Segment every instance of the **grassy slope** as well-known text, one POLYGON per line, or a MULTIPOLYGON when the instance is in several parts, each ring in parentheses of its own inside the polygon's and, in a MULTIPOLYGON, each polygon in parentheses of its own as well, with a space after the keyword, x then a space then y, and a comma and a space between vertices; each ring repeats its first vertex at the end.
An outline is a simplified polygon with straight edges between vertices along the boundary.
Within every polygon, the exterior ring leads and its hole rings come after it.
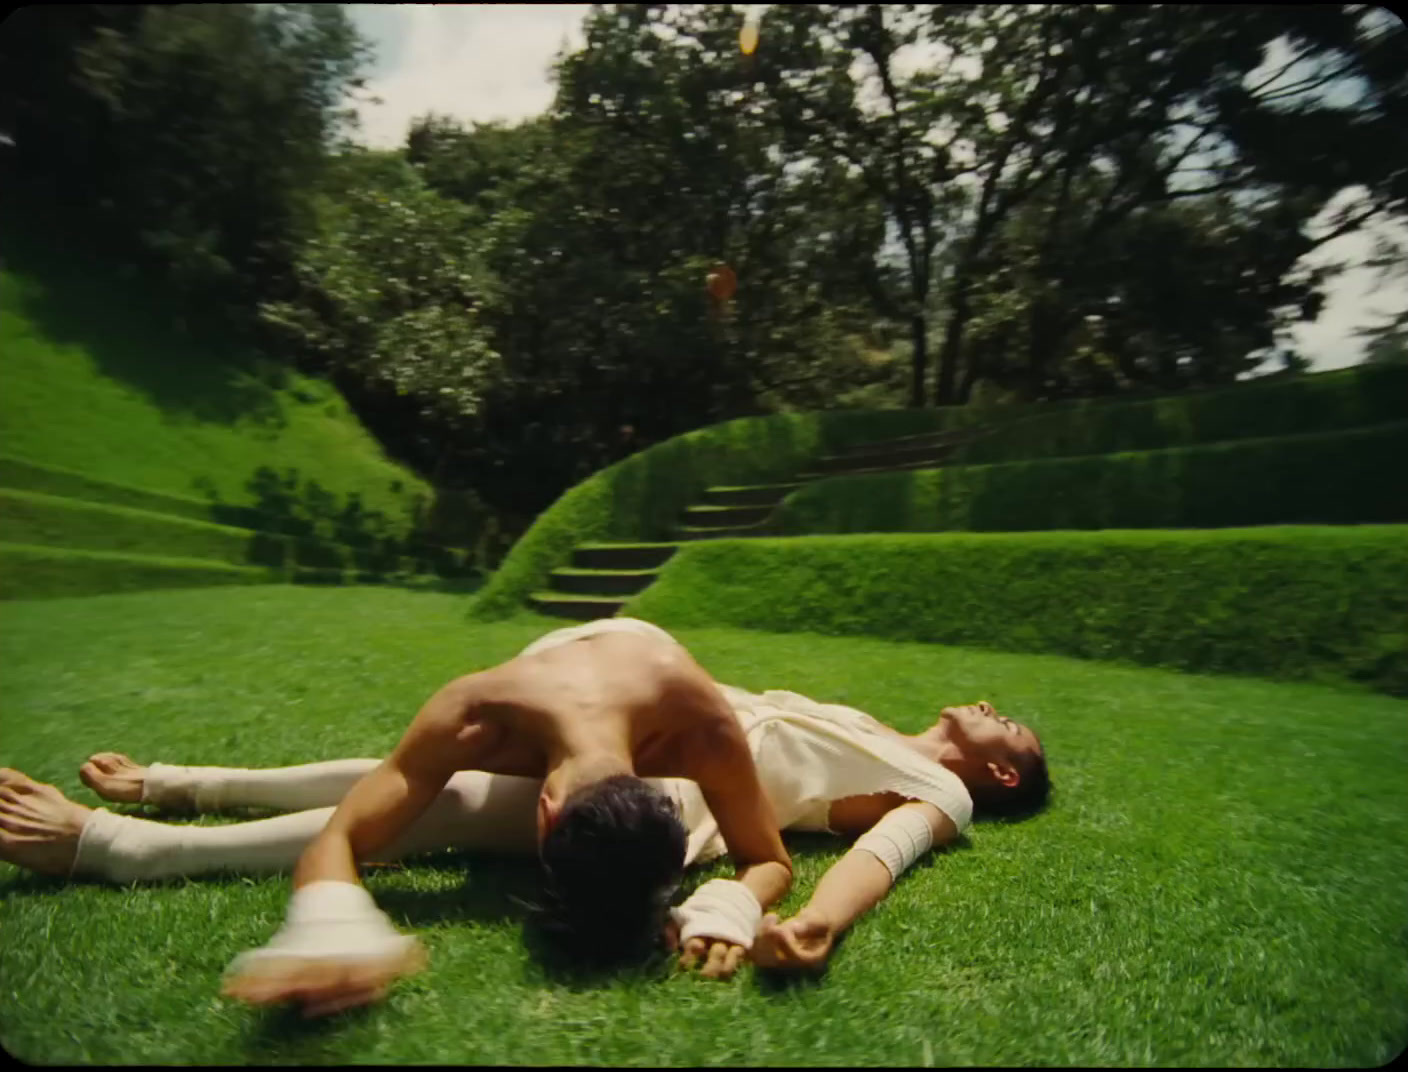
MULTIPOLYGON (((288 879, 212 879, 125 890, 31 878, 0 864, 0 1041, 19 1058, 44 1063, 763 1065, 1378 1066, 1402 1048, 1408 993, 1408 782, 1408 703, 1345 691, 863 639, 691 629, 677 633, 716 677, 748 688, 784 687, 862 708, 908 732, 923 728, 942 703, 986 699, 1035 727, 1047 746, 1058 797, 1045 815, 1021 824, 977 824, 961 846, 918 865, 840 947, 824 980, 777 990, 750 972, 725 985, 643 971, 589 984, 553 974, 525 951, 515 902, 534 887, 532 864, 443 857, 369 875, 369 887, 399 926, 423 937, 432 966, 377 1008, 309 1026, 293 1015, 252 1012, 218 998, 219 974, 237 953, 268 941, 284 914, 288 879)), ((6 697, 0 764, 16 766, 92 805, 75 772, 90 751, 118 747, 145 761, 271 765, 386 752, 425 697, 451 676, 503 660, 559 621, 522 616, 494 625, 465 625, 458 598, 393 591, 254 588, 65 600, 0 607, 0 692, 6 697)), ((799 879, 783 910, 794 912, 842 847, 820 836, 791 839, 799 879)))
POLYGON ((184 334, 159 299, 85 259, 79 264, 66 263, 59 247, 50 247, 4 220, 4 256, 0 285, 0 453, 78 471, 104 480, 203 499, 213 493, 222 503, 252 505, 259 499, 251 484, 260 468, 296 473, 301 495, 312 482, 342 503, 358 494, 365 508, 403 519, 414 494, 430 497, 429 485, 387 458, 330 384, 293 373, 277 388, 249 354, 236 351, 209 334, 184 334))

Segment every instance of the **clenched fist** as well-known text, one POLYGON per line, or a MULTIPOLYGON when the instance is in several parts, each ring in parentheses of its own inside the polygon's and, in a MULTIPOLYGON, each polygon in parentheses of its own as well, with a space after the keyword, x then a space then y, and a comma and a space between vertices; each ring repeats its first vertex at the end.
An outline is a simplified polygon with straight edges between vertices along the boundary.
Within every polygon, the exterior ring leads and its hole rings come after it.
POLYGON ((775 913, 769 913, 764 917, 753 943, 750 956, 757 967, 769 970, 819 972, 824 968, 833 946, 835 936, 831 925, 823 919, 807 916, 805 912, 782 922, 775 913))

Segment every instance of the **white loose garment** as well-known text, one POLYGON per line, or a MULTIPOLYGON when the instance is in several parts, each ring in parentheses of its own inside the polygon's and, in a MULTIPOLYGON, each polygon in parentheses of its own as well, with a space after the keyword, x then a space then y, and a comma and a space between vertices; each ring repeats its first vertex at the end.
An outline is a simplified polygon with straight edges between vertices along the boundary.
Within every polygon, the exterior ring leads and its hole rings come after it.
MULTIPOLYGON (((934 805, 951 819, 961 834, 970 824, 973 806, 970 794, 958 776, 908 747, 873 717, 844 705, 823 704, 787 690, 770 690, 758 695, 733 686, 719 685, 746 734, 761 781, 783 829, 826 831, 830 803, 848 797, 891 792, 934 805)), ((726 851, 716 823, 695 783, 679 779, 652 779, 676 799, 690 834, 686 859, 690 863, 712 859, 726 851)), ((674 640, 660 627, 635 619, 614 617, 552 632, 530 645, 524 655, 605 632, 633 632, 674 640)))
MULTIPOLYGON (((307 844, 321 831, 348 790, 381 762, 367 757, 264 770, 151 764, 147 771, 143 802, 204 812, 232 807, 272 808, 292 814, 217 826, 161 823, 100 809, 90 814, 78 846, 73 873, 118 882, 145 881, 224 870, 261 874, 290 870, 307 844)), ((972 800, 960 779, 941 765, 925 759, 869 715, 847 706, 819 703, 783 689, 756 694, 730 686, 718 686, 742 725, 763 785, 783 829, 826 831, 830 804, 847 797, 890 792, 932 804, 949 816, 961 833, 971 822, 972 800)), ((526 853, 536 852, 536 809, 541 780, 465 770, 453 776, 424 815, 379 856, 386 860, 447 848, 526 853)), ((727 852, 716 823, 696 783, 675 777, 649 780, 676 801, 689 834, 686 863, 709 861, 727 852)), ((636 632, 675 641, 659 627, 633 619, 607 619, 555 631, 530 644, 524 655, 604 632, 636 632)))

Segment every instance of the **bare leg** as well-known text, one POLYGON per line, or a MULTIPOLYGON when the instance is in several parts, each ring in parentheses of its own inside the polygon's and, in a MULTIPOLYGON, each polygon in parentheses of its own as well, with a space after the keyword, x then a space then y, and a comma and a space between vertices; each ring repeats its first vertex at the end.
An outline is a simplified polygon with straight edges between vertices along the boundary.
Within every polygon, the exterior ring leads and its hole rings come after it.
MULTIPOLYGON (((290 872, 307 845, 324 827, 335 810, 334 805, 253 821, 213 825, 171 824, 112 814, 102 809, 90 814, 74 862, 74 875, 122 883, 231 871, 254 875, 290 872)), ((413 855, 447 849, 532 853, 536 848, 536 806, 540 785, 539 780, 463 771, 455 776, 432 804, 402 837, 376 856, 375 862, 387 862, 413 855)))

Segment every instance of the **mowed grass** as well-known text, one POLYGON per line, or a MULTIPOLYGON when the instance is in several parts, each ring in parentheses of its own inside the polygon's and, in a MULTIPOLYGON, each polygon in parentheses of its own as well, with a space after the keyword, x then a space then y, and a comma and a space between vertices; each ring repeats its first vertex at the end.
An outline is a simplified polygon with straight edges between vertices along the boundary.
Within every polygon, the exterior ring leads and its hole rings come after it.
MULTIPOLYGON (((596 980, 562 972, 532 953, 516 901, 535 887, 533 862, 442 855, 366 874, 369 888, 398 925, 426 942, 432 965, 374 1008, 308 1023, 292 1012, 247 1009, 218 997, 220 974, 237 953, 265 943, 283 919, 289 879, 219 877, 126 889, 37 878, 0 864, 0 1040, 12 1054, 34 1063, 191 1064, 772 1065, 1357 1066, 1382 1064, 1404 1048, 1408 1004, 1408 703, 1374 694, 861 639, 692 629, 677 634, 718 679, 752 689, 779 687, 862 708, 908 732, 927 726, 943 703, 987 699, 1044 737, 1057 794, 1048 812, 1020 824, 977 823, 959 846, 920 862, 840 946, 822 980, 779 986, 747 969, 726 984, 673 974, 667 960, 596 980)), ((451 676, 500 662, 561 621, 527 616, 491 625, 465 624, 462 597, 398 591, 259 587, 11 603, 0 609, 1 760, 94 805, 75 772, 91 751, 121 749, 141 761, 273 765, 386 753, 425 698, 451 676)), ((783 911, 794 912, 844 846, 821 836, 790 838, 799 877, 783 911)), ((719 863, 690 880, 731 873, 719 863)))
POLYGON ((14 206, 0 212, 5 248, 0 294, 0 453, 125 485, 235 505, 255 505, 277 493, 301 499, 325 498, 340 510, 355 496, 362 508, 402 523, 415 496, 433 497, 429 484, 389 459, 331 383, 279 367, 204 323, 178 324, 169 297, 120 277, 114 267, 88 256, 73 260, 71 251, 83 243, 62 247, 36 220, 16 221, 14 206), (278 490, 272 474, 295 485, 278 490))

